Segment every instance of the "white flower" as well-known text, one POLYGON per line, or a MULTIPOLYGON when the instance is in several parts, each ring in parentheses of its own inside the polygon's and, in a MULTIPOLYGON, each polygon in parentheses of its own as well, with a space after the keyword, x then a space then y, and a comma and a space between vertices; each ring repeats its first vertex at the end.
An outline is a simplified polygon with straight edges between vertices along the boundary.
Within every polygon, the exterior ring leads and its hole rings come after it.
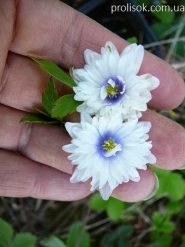
POLYGON ((92 115, 96 114, 102 116, 106 114, 112 115, 115 114, 119 115, 124 114, 126 118, 135 116, 138 117, 138 113, 147 109, 146 103, 151 99, 151 95, 150 91, 156 88, 159 84, 159 80, 155 77, 149 74, 146 74, 138 76, 137 74, 140 68, 144 54, 144 49, 142 45, 133 44, 126 47, 120 55, 119 54, 116 48, 111 42, 107 42, 101 50, 101 54, 92 51, 87 49, 84 53, 86 64, 83 69, 73 69, 73 77, 77 85, 74 89, 75 93, 75 100, 80 101, 84 101, 77 109, 77 111, 81 112, 85 111, 92 115))
POLYGON ((108 199, 114 189, 120 184, 124 182, 125 183, 131 180, 136 182, 140 180, 140 177, 137 169, 147 170, 147 163, 154 164, 157 160, 150 150, 152 146, 151 141, 147 141, 149 137, 147 133, 148 133, 151 127, 151 123, 142 121, 138 122, 136 118, 123 123, 123 118, 121 116, 117 118, 107 117, 96 117, 91 118, 89 114, 85 113, 81 113, 81 123, 66 123, 66 128, 72 139, 71 144, 63 146, 63 150, 72 154, 67 158, 72 161, 72 165, 76 165, 75 170, 70 180, 73 184, 80 181, 84 182, 91 179, 91 192, 98 188, 104 201, 108 199))

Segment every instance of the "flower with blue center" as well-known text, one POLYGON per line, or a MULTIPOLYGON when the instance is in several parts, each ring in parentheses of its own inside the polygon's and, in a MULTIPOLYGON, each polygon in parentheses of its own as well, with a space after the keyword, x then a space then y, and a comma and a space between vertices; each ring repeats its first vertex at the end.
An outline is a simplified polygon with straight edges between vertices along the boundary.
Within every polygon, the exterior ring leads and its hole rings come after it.
POLYGON ((101 50, 101 54, 99 54, 90 50, 85 50, 84 55, 86 63, 83 69, 73 69, 72 74, 77 86, 73 88, 75 92, 75 100, 84 102, 77 108, 77 111, 81 112, 85 111, 91 115, 95 115, 104 116, 105 114, 112 115, 118 115, 122 114, 126 119, 131 118, 136 118, 141 117, 141 111, 145 111, 147 108, 147 104, 152 97, 150 91, 158 87, 159 83, 158 79, 150 74, 137 75, 144 57, 144 49, 142 45, 131 44, 124 49, 120 55, 119 54, 116 48, 111 42, 107 42, 101 50))
POLYGON ((151 141, 147 141, 149 137, 147 133, 148 133, 151 127, 151 123, 142 121, 138 122, 138 119, 133 119, 123 122, 123 118, 120 114, 117 118, 109 116, 96 116, 92 117, 85 112, 81 114, 81 123, 66 123, 65 126, 72 139, 71 144, 63 146, 63 150, 72 154, 67 158, 72 161, 72 165, 76 166, 76 167, 70 181, 74 183, 82 181, 83 182, 90 180, 91 186, 91 191, 99 189, 102 197, 105 201, 109 198, 113 190, 120 184, 128 182, 130 180, 137 182, 141 179, 137 170, 137 169, 147 170, 147 163, 153 164, 157 161, 155 157, 151 152, 152 145, 151 141))

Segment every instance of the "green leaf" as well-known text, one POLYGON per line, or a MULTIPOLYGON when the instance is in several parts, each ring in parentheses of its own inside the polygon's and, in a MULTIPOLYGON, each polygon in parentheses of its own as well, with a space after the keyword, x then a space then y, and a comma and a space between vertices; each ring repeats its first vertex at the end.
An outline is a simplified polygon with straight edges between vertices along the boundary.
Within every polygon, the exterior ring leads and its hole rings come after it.
POLYGON ((34 123, 38 123, 41 124, 39 123, 46 124, 58 123, 60 122, 54 119, 49 118, 36 114, 28 114, 28 115, 21 119, 20 122, 34 123))
POLYGON ((182 199, 185 194, 185 183, 181 175, 176 173, 172 173, 172 171, 169 177, 168 184, 168 193, 171 198, 171 200, 177 201, 181 199, 182 199))
POLYGON ((172 222, 166 222, 166 223, 158 227, 157 230, 159 230, 161 232, 168 233, 172 232, 175 228, 175 224, 172 222))
POLYGON ((47 116, 45 117, 49 117, 51 116, 47 113, 35 107, 33 107, 33 109, 42 115, 47 116))
POLYGON ((116 221, 118 220, 120 216, 122 211, 123 211, 124 206, 123 202, 119 200, 112 197, 110 197, 108 201, 108 204, 106 208, 106 211, 108 215, 111 220, 116 221))
POLYGON ((52 77, 51 77, 48 82, 47 87, 46 85, 45 90, 42 96, 42 103, 47 112, 51 115, 52 114, 52 110, 54 106, 55 101, 58 99, 58 94, 54 83, 52 77))
POLYGON ((169 203, 167 205, 167 209, 173 212, 174 214, 179 212, 182 208, 182 204, 178 201, 169 201, 169 203))
POLYGON ((52 111, 52 117, 60 119, 67 115, 72 113, 76 111, 77 106, 78 106, 83 102, 78 102, 74 100, 74 96, 73 94, 69 94, 61 97, 55 102, 55 105, 52 111))
POLYGON ((176 44, 175 52, 178 56, 183 57, 185 56, 185 42, 183 41, 178 41, 176 44))
POLYGON ((181 238, 182 238, 183 243, 185 243, 185 234, 183 234, 181 238))
POLYGON ((105 210, 107 206, 108 202, 108 201, 103 200, 99 193, 96 193, 92 195, 89 203, 90 208, 96 210, 105 210))
POLYGON ((160 185, 158 190, 156 194, 156 196, 162 195, 166 193, 167 193, 171 200, 176 201, 182 199, 185 194, 185 182, 181 174, 170 171, 163 170, 155 168, 151 166, 151 169, 155 172, 159 179, 159 183, 160 185))
POLYGON ((45 247, 67 247, 62 240, 55 236, 51 236, 48 238, 46 238, 41 241, 40 240, 40 244, 41 244, 45 247))
POLYGON ((153 222, 157 227, 162 225, 166 222, 169 221, 170 217, 169 213, 164 213, 166 214, 162 215, 158 212, 157 211, 153 212, 152 217, 153 222))
POLYGON ((16 235, 12 244, 11 247, 36 247, 36 243, 37 239, 36 236, 33 235, 29 233, 21 233, 16 235))
POLYGON ((133 227, 130 225, 121 225, 123 226, 119 226, 115 231, 112 231, 104 235, 100 243, 100 246, 103 247, 107 246, 108 247, 131 247, 132 245, 129 240, 133 232, 133 227))
POLYGON ((165 234, 161 234, 159 240, 160 238, 160 243, 161 243, 163 247, 169 247, 173 239, 173 238, 170 234, 166 233, 165 234))
POLYGON ((128 42, 132 44, 135 43, 139 42, 138 41, 136 37, 131 37, 127 39, 128 42))
POLYGON ((156 244, 157 247, 157 244, 159 244, 159 246, 163 247, 167 247, 171 246, 171 243, 173 239, 173 235, 168 233, 162 233, 156 230, 154 230, 149 234, 151 235, 150 239, 152 243, 153 241, 153 244, 148 247, 155 246, 154 243, 156 244))
POLYGON ((11 240, 13 236, 13 229, 10 224, 5 221, 2 219, 0 219, 0 245, 2 245, 6 247, 10 247, 11 240))
POLYGON ((123 226, 119 226, 116 230, 116 234, 122 238, 130 238, 131 234, 132 236, 133 230, 133 226, 129 225, 121 225, 123 226))
POLYGON ((84 230, 82 224, 78 222, 75 222, 70 229, 69 234, 67 241, 67 247, 90 247, 90 238, 88 232, 84 230))
POLYGON ((157 37, 159 39, 164 38, 164 33, 167 31, 165 30, 169 30, 171 26, 171 25, 170 23, 166 23, 158 22, 159 23, 155 23, 151 26, 153 31, 157 37))
POLYGON ((165 23, 172 23, 174 19, 175 15, 174 11, 171 11, 171 9, 168 10, 168 6, 162 5, 163 4, 159 4, 155 6, 158 8, 160 7, 160 9, 159 10, 155 10, 151 12, 152 14, 162 22, 165 23))
POLYGON ((72 88, 72 87, 76 86, 75 82, 69 77, 67 76, 65 72, 54 63, 50 61, 42 60, 37 59, 33 57, 31 57, 32 59, 40 65, 40 67, 51 75, 59 80, 65 84, 72 88))
POLYGON ((173 231, 175 227, 175 224, 174 223, 170 221, 170 216, 168 212, 167 212, 163 215, 159 214, 158 212, 154 212, 152 216, 152 219, 154 224, 156 228, 156 230, 160 231, 161 232, 167 232, 165 233, 173 231))

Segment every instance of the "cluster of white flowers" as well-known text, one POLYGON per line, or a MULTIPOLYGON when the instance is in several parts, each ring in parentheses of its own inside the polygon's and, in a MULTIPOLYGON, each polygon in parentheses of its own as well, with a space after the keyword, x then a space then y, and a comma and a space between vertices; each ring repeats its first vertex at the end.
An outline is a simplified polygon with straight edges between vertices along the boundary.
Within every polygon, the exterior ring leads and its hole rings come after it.
POLYGON ((72 154, 68 157, 76 167, 70 181, 74 183, 81 181, 85 182, 91 179, 91 191, 98 189, 103 199, 107 200, 110 196, 112 192, 117 186, 130 180, 137 182, 140 178, 137 168, 147 170, 147 163, 154 164, 156 160, 155 156, 151 153, 152 143, 148 139, 148 133, 151 127, 151 123, 144 121, 137 121, 142 116, 141 111, 146 111, 147 107, 147 103, 152 97, 150 91, 156 88, 159 84, 159 80, 155 77, 149 74, 137 75, 144 57, 144 50, 143 46, 134 44, 127 46, 120 55, 115 47, 111 42, 107 42, 101 50, 101 54, 89 50, 85 50, 84 55, 86 64, 83 69, 74 69, 72 74, 77 85, 74 89, 75 93, 75 100, 84 102, 76 110, 81 113, 81 123, 66 123, 66 128, 72 139, 71 144, 63 146, 63 150, 72 154))

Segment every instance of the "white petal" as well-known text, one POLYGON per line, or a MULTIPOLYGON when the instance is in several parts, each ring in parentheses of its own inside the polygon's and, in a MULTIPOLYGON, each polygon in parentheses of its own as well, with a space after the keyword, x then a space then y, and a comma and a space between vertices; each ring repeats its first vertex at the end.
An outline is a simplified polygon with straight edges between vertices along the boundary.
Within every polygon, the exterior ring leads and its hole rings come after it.
POLYGON ((104 84, 101 88, 100 93, 100 97, 103 101, 107 96, 106 86, 104 84))
POLYGON ((80 125, 75 123, 66 122, 65 125, 65 127, 67 131, 73 139, 75 136, 72 130, 73 127, 78 126, 80 127, 80 125))
POLYGON ((113 87, 115 87, 115 80, 114 82, 111 78, 110 80, 109 78, 108 83, 109 84, 113 87))
POLYGON ((71 153, 73 153, 76 148, 76 146, 72 144, 67 144, 69 145, 65 145, 61 148, 66 152, 71 153))
POLYGON ((101 58, 99 54, 95 52, 90 51, 92 50, 86 49, 84 52, 84 56, 86 63, 90 65, 97 60, 101 58))
POLYGON ((82 112, 81 117, 81 121, 83 122, 87 122, 91 124, 92 123, 92 119, 90 115, 88 113, 84 112, 82 112))
POLYGON ((102 197, 104 200, 108 200, 110 196, 111 195, 113 190, 111 189, 108 183, 107 183, 100 189, 100 193, 102 197))
POLYGON ((106 152, 104 156, 106 157, 110 157, 116 154, 116 152, 118 152, 122 150, 121 145, 119 144, 117 145, 111 150, 106 152))

